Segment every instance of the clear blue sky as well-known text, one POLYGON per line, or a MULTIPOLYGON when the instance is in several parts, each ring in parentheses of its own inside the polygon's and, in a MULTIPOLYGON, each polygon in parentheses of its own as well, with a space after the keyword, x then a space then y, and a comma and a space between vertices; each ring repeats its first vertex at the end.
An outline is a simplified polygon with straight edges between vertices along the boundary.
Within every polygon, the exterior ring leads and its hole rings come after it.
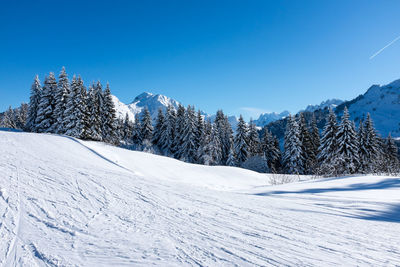
POLYGON ((220 108, 230 114, 244 114, 246 118, 255 117, 262 111, 281 111, 286 109, 294 113, 308 104, 315 104, 329 98, 350 99, 365 91, 372 83, 384 84, 400 78, 400 39, 371 60, 372 55, 400 35, 400 1, 319 1, 188 1, 115 1, 3 1, 0 10, 0 111, 28 100, 30 87, 35 73, 43 80, 45 75, 51 71, 58 73, 64 65, 69 75, 81 74, 87 84, 94 80, 109 81, 113 93, 126 103, 131 102, 135 96, 144 91, 165 94, 185 104, 193 104, 211 114, 220 108))

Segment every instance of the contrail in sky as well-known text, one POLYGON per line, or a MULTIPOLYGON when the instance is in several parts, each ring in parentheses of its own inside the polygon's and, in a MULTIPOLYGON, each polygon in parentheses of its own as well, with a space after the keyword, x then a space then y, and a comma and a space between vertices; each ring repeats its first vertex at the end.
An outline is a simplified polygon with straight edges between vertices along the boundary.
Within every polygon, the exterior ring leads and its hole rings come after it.
POLYGON ((400 36, 399 36, 393 40, 388 44, 374 54, 369 58, 371 60, 372 59, 379 54, 385 49, 394 43, 398 40, 400 39, 400 36))

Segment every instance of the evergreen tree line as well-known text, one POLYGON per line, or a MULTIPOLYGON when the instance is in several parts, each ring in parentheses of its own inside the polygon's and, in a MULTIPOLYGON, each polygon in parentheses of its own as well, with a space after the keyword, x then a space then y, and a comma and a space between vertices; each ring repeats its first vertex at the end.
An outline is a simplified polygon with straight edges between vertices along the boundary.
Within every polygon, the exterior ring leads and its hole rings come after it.
POLYGON ((100 82, 90 85, 89 90, 87 90, 81 77, 74 75, 70 83, 64 67, 62 69, 57 83, 54 73, 50 73, 45 79, 42 87, 37 75, 32 83, 28 115, 26 121, 25 130, 33 132, 63 134, 82 139, 89 140, 102 141, 114 144, 118 144, 118 137, 115 130, 118 122, 116 117, 110 89, 108 83, 104 91, 100 82))
POLYGON ((217 111, 215 119, 213 122, 203 116, 200 111, 196 112, 194 107, 189 105, 186 109, 183 105, 179 105, 176 111, 173 106, 168 106, 164 113, 160 108, 153 124, 149 111, 145 108, 141 117, 137 116, 134 123, 130 125, 126 117, 122 132, 128 134, 123 136, 123 142, 128 145, 132 142, 133 149, 148 151, 182 160, 186 162, 208 165, 217 165, 240 166, 258 171, 267 172, 269 171, 276 172, 280 169, 280 157, 279 142, 269 131, 265 131, 263 136, 260 140, 258 131, 254 123, 246 124, 242 116, 240 116, 237 130, 235 135, 232 129, 227 117, 222 110, 217 111), (131 129, 126 130, 124 129, 131 127, 131 129))
POLYGON ((146 107, 140 117, 137 113, 134 123, 130 121, 127 113, 124 121, 116 117, 109 85, 103 90, 100 82, 91 85, 87 91, 82 78, 74 76, 70 83, 64 67, 60 73, 57 82, 54 73, 50 73, 45 79, 43 86, 41 85, 38 77, 36 76, 31 88, 31 96, 24 129, 30 132, 63 134, 86 140, 102 141, 130 148, 159 154, 172 157, 186 162, 210 165, 218 165, 239 166, 263 172, 278 172, 281 167, 279 144, 278 140, 267 130, 261 139, 254 123, 246 124, 241 115, 239 119, 237 132, 235 136, 226 115, 220 109, 216 114, 215 121, 205 120, 200 111, 196 112, 194 107, 190 106, 186 108, 181 105, 176 109, 170 105, 164 111, 160 109, 154 123, 146 107))
POLYGON ((218 165, 237 166, 261 172, 333 176, 358 173, 399 173, 400 168, 396 144, 390 135, 385 139, 380 138, 375 129, 369 113, 356 131, 355 123, 349 119, 349 114, 346 107, 339 124, 334 113, 331 109, 321 136, 314 116, 308 124, 301 112, 297 118, 289 116, 284 139, 284 149, 282 154, 278 139, 265 127, 260 134, 252 120, 248 125, 240 115, 235 135, 227 118, 220 109, 217 113, 214 122, 204 119, 200 112, 196 113, 194 107, 190 106, 186 108, 179 106, 177 111, 170 105, 165 112, 160 109, 154 125, 146 108, 141 118, 137 117, 130 130, 125 132, 133 134, 124 138, 128 145, 131 140, 135 149, 148 151, 172 157, 188 162, 209 165, 218 165))
POLYGON ((0 128, 20 129, 24 129, 26 122, 28 114, 28 104, 22 102, 21 106, 15 109, 12 109, 11 106, 6 110, 0 118, 0 128))
POLYGON ((314 117, 308 124, 301 113, 297 118, 289 116, 284 139, 284 148, 281 152, 279 141, 266 127, 260 132, 251 120, 248 125, 240 115, 235 134, 232 129, 227 117, 222 110, 218 111, 214 120, 205 119, 203 115, 192 106, 185 107, 180 104, 176 110, 173 106, 168 106, 165 111, 160 109, 154 121, 146 107, 140 115, 136 115, 134 122, 130 120, 127 113, 124 120, 117 118, 115 112, 109 85, 103 90, 101 82, 93 83, 86 91, 82 78, 74 76, 70 82, 63 67, 57 82, 53 73, 46 77, 42 87, 37 76, 32 85, 29 107, 25 115, 26 121, 24 129, 33 132, 63 134, 82 139, 108 142, 129 148, 172 157, 187 162, 208 165, 216 165, 237 166, 261 172, 319 175, 335 175, 359 173, 391 173, 400 171, 396 145, 390 135, 384 141, 377 134, 370 116, 356 129, 354 122, 350 121, 348 112, 346 108, 339 124, 334 113, 331 109, 321 136, 314 117))
POLYGON ((312 118, 311 125, 308 129, 304 116, 300 114, 298 120, 291 116, 289 117, 284 138, 284 153, 283 157, 284 171, 291 174, 313 174, 331 176, 336 176, 345 174, 364 173, 396 173, 400 171, 397 147, 393 139, 390 135, 385 139, 380 138, 373 126, 373 122, 368 112, 365 121, 360 121, 358 129, 356 131, 355 123, 349 119, 349 112, 345 106, 340 123, 338 123, 335 113, 330 109, 325 126, 320 137, 316 122, 315 117, 312 118))

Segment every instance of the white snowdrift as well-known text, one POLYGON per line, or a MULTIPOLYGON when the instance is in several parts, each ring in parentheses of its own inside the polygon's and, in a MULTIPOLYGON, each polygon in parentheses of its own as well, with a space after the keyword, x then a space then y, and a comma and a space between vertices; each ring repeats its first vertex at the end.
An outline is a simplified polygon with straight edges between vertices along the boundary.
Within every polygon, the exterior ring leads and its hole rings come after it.
POLYGON ((155 265, 166 266, 199 265, 208 266, 233 265, 246 266, 263 265, 286 266, 359 266, 364 265, 391 266, 400 265, 400 178, 367 176, 317 180, 268 187, 269 176, 236 168, 199 166, 145 153, 124 150, 99 143, 78 141, 71 138, 51 135, 5 132, 0 130, 0 266, 88 266, 155 265))
MULTIPOLYGON (((83 145, 102 155, 106 155, 107 159, 120 165, 131 171, 139 177, 145 177, 154 181, 160 180, 166 180, 174 182, 179 182, 212 189, 227 191, 253 188, 257 186, 269 185, 269 175, 255 172, 240 168, 221 166, 206 166, 195 164, 190 164, 167 157, 155 155, 143 152, 132 151, 107 145, 103 143, 78 141, 83 145)), ((295 175, 294 179, 298 179, 295 175)))

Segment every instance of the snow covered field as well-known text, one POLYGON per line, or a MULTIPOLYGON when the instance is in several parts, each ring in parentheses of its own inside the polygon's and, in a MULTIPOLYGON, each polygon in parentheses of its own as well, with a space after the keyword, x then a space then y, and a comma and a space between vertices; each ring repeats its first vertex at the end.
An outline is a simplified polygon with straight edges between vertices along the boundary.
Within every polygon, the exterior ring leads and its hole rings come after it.
POLYGON ((61 136, 0 131, 0 265, 7 266, 115 266, 132 265, 147 266, 153 264, 163 266, 199 265, 208 266, 251 266, 255 265, 294 266, 366 266, 400 266, 400 178, 367 176, 314 180, 268 187, 271 176, 231 167, 211 167, 188 164, 168 158, 116 148, 99 143, 81 141, 61 136))

